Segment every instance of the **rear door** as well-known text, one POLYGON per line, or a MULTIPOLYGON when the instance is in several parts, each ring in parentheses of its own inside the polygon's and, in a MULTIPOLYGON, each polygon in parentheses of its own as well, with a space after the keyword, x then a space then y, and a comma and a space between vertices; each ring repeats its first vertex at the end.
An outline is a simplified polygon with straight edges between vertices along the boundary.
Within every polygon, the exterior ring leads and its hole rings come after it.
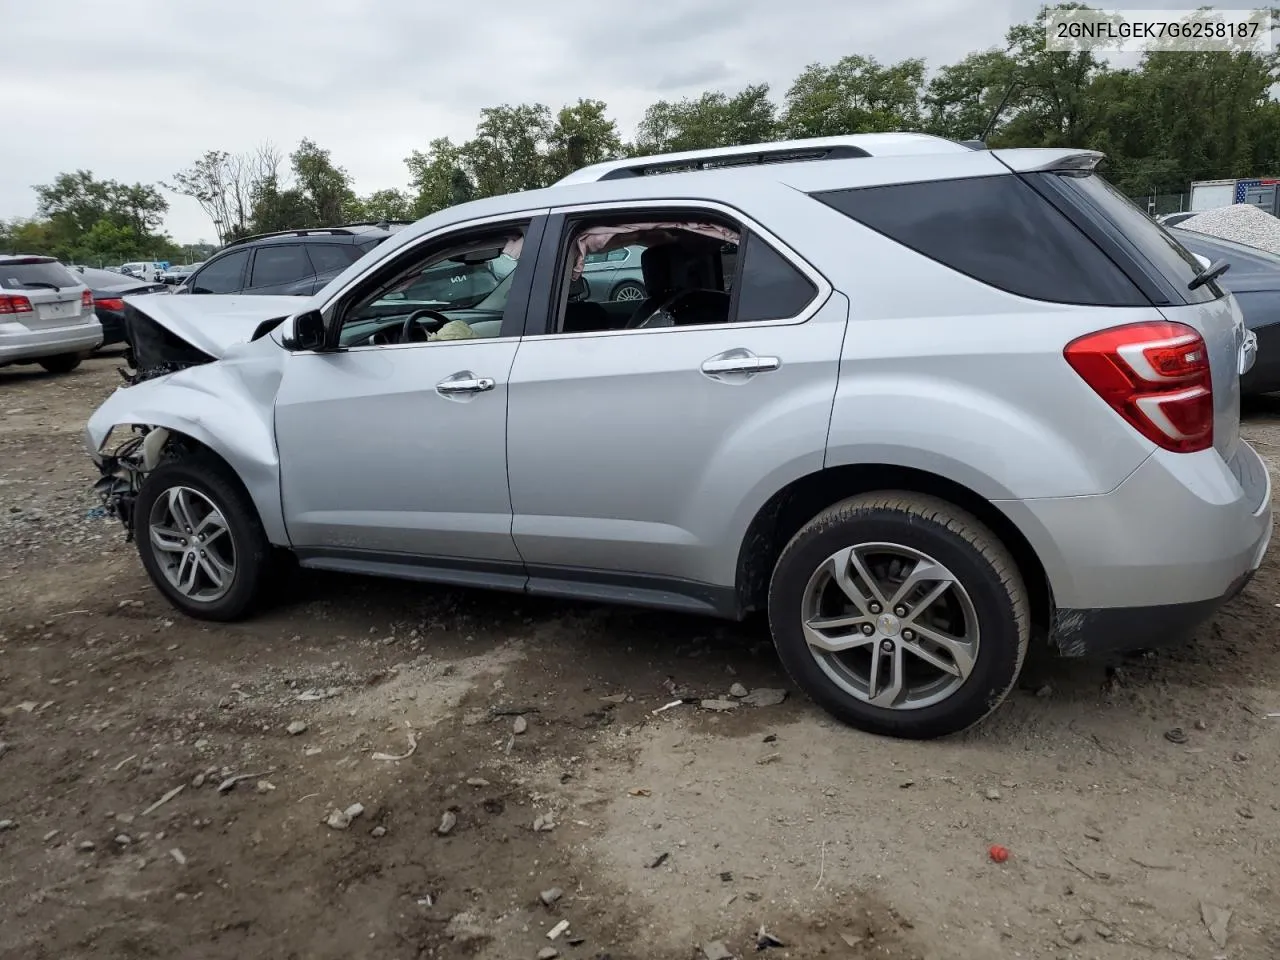
POLYGON ((15 319, 30 330, 47 329, 74 325, 84 322, 92 311, 83 305, 83 296, 86 291, 86 286, 57 261, 47 257, 31 257, 0 262, 0 295, 11 295, 23 297, 31 304, 31 310, 13 314, 9 319, 15 319))
POLYGON ((738 545, 747 522, 762 501, 792 477, 821 469, 849 305, 805 261, 732 211, 713 204, 682 202, 658 208, 637 204, 595 205, 552 218, 539 260, 526 330, 511 373, 507 437, 514 540, 529 570, 531 592, 625 597, 631 602, 680 603, 699 611, 732 607, 738 545), (692 290, 688 312, 673 305, 671 319, 643 328, 628 314, 604 324, 604 309, 594 299, 571 302, 571 268, 583 231, 651 221, 679 222, 680 261, 672 260, 676 287, 692 290), (736 231, 744 268, 737 279, 714 267, 724 250, 714 235, 689 231, 710 225, 736 231), (574 314, 593 314, 597 323, 573 323, 574 314))
POLYGON ((212 260, 199 269, 184 285, 184 289, 193 294, 231 294, 240 292, 244 289, 245 275, 250 257, 250 250, 238 250, 212 260))
POLYGON ((248 285, 244 292, 257 295, 277 295, 293 293, 296 288, 307 280, 315 278, 315 271, 302 244, 266 244, 255 249, 248 285))

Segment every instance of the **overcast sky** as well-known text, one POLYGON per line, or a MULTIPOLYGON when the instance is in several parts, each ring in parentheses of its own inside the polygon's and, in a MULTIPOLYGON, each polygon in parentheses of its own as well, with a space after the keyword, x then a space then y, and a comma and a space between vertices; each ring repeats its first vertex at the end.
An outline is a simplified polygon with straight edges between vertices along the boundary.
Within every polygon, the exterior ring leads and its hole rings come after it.
MULTIPOLYGON (((443 3, 418 0, 233 0, 196 5, 148 0, 0 0, 0 84, 7 107, 0 149, 0 219, 34 214, 33 184, 50 182, 59 172, 83 168, 103 178, 149 183, 165 180, 210 148, 241 152, 269 139, 286 154, 305 135, 316 141, 353 175, 358 193, 407 185, 404 157, 437 136, 471 137, 481 107, 503 103, 543 102, 555 109, 580 97, 602 98, 627 139, 649 103, 768 81, 778 100, 803 66, 861 52, 888 62, 919 55, 932 67, 1001 42, 1008 25, 1035 15, 1036 0, 876 0, 652 0, 608 5, 539 0, 524 4, 443 3)), ((193 200, 172 195, 167 229, 180 243, 213 238, 213 227, 193 200)), ((1129 0, 1124 7, 1160 5, 1129 0)))

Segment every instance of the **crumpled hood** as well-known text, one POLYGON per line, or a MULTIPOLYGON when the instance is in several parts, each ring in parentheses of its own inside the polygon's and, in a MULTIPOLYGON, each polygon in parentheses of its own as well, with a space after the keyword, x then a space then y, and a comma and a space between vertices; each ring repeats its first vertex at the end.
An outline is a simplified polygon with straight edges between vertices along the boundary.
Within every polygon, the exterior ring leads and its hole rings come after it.
POLYGON ((220 359, 232 344, 249 341, 263 321, 287 317, 307 309, 311 298, 292 296, 180 295, 163 293, 124 298, 128 304, 173 334, 209 356, 220 359))

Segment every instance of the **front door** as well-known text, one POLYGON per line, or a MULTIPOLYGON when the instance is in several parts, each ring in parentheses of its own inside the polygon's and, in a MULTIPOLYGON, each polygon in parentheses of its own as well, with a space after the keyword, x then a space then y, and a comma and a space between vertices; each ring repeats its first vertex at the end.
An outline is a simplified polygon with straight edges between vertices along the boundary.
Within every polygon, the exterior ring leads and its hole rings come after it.
POLYGON ((517 257, 529 220, 430 237, 411 244, 337 296, 323 312, 337 334, 337 351, 292 353, 277 397, 276 426, 281 466, 283 508, 291 543, 307 563, 324 565, 315 558, 337 558, 349 570, 353 559, 384 573, 388 564, 413 564, 466 571, 468 560, 520 578, 522 571, 510 532, 511 515, 505 452, 508 376, 518 345, 518 326, 523 320, 529 263, 518 262, 509 280, 484 298, 406 306, 401 294, 444 257, 485 257, 500 249, 517 257))
POLYGON ((609 209, 568 218, 553 266, 561 279, 543 284, 541 257, 536 288, 556 290, 550 304, 530 303, 530 325, 540 306, 550 323, 522 343, 511 375, 508 449, 514 540, 528 568, 532 592, 618 596, 699 610, 731 603, 739 541, 753 511, 788 480, 821 469, 848 305, 814 273, 741 224, 712 210, 609 209), (644 244, 647 298, 626 315, 605 314, 600 304, 575 302, 568 281, 581 251, 644 244), (623 225, 635 227, 635 236, 617 232, 623 225))

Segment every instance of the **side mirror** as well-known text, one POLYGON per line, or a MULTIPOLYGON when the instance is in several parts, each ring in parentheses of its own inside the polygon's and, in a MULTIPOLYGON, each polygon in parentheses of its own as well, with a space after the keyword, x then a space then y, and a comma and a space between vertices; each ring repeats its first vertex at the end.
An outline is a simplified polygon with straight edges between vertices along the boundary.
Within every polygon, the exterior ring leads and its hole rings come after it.
POLYGON ((318 311, 313 310, 299 314, 293 320, 293 341, 290 345, 293 350, 307 350, 314 351, 323 349, 325 345, 325 329, 321 315, 318 311))

